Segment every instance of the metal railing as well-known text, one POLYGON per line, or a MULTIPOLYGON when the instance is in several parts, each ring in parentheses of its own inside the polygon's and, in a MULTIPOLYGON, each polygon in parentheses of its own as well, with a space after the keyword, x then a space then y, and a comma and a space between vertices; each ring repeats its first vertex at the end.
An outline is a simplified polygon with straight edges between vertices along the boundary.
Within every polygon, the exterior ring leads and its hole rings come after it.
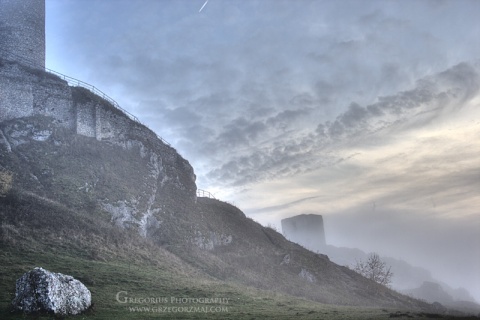
POLYGON ((67 82, 68 85, 76 87, 81 87, 86 89, 110 103, 114 107, 122 112, 129 118, 135 122, 142 125, 146 127, 156 134, 157 138, 161 140, 165 144, 171 147, 169 143, 144 124, 135 116, 123 108, 112 98, 99 89, 94 86, 90 84, 72 77, 66 75, 51 69, 47 68, 24 57, 20 56, 16 54, 0 48, 0 53, 1 51, 3 57, 7 57, 6 59, 11 61, 8 57, 14 57, 14 62, 19 62, 24 65, 31 67, 31 68, 40 69, 44 71, 55 75, 67 82))
POLYGON ((211 193, 205 190, 199 189, 197 189, 197 197, 208 197, 206 198, 216 199, 214 195, 211 193))

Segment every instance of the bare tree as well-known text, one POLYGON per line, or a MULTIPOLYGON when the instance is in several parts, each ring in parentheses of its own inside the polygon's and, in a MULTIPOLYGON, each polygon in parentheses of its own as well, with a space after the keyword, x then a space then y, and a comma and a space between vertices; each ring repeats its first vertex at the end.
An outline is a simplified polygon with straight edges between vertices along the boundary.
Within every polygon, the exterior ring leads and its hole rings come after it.
POLYGON ((391 267, 387 268, 386 263, 381 260, 378 254, 372 253, 365 262, 363 261, 357 261, 353 269, 358 273, 365 277, 385 286, 388 286, 391 282, 393 275, 391 271, 391 267))

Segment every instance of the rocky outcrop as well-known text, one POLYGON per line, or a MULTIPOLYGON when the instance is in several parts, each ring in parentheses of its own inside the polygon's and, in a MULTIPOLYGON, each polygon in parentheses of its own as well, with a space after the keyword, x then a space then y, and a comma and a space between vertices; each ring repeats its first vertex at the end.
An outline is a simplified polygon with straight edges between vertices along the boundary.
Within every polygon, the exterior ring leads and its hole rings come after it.
POLYGON ((70 276, 59 273, 53 273, 38 267, 24 274, 24 275, 17 280, 15 297, 12 302, 14 309, 28 313, 45 312, 57 315, 75 315, 81 313, 86 310, 91 306, 91 294, 87 287, 77 280, 70 276))
POLYGON ((172 222, 187 211, 196 201, 196 178, 192 167, 178 152, 149 129, 105 99, 83 88, 69 86, 67 82, 52 74, 17 63, 0 59, 0 140, 1 166, 9 171, 22 173, 15 177, 15 186, 48 198, 63 202, 73 208, 87 211, 92 215, 98 209, 108 213, 113 224, 126 229, 135 229, 144 237, 165 237, 166 232, 160 228, 170 230, 172 222))
POLYGON ((312 273, 307 270, 303 268, 302 267, 300 274, 299 272, 299 277, 302 278, 311 283, 315 283, 316 282, 316 278, 312 273))
POLYGON ((205 235, 200 231, 196 230, 194 233, 195 235, 191 242, 199 248, 208 250, 212 250, 217 247, 222 246, 229 245, 233 239, 231 235, 221 234, 214 232, 210 231, 205 235))

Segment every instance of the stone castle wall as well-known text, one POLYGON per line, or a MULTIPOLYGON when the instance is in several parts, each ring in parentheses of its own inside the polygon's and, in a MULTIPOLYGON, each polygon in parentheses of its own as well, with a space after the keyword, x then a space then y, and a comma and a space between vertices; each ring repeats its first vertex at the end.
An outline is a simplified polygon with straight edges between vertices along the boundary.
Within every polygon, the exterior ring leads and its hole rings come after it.
POLYGON ((123 113, 112 107, 104 107, 110 103, 91 93, 86 95, 88 99, 74 99, 82 94, 82 89, 70 87, 67 83, 56 76, 44 71, 45 65, 45 0, 0 0, 0 121, 36 115, 52 116, 59 125, 70 129, 79 134, 99 140, 114 139, 125 136, 127 127, 139 127, 142 132, 144 128, 140 124, 133 122, 123 113))
POLYGON ((0 56, 10 60, 17 60, 16 56, 30 60, 40 66, 45 67, 45 0, 0 0, 0 56), (10 57, 9 53, 16 55, 10 57))
MULTIPOLYGON (((90 137, 97 137, 97 130, 96 125, 97 121, 96 116, 97 118, 96 106, 95 104, 90 102, 90 103, 81 104, 77 104, 75 110, 75 121, 76 133, 79 134, 90 137)), ((98 137, 99 139, 102 137, 98 137)))
MULTIPOLYGON (((133 121, 127 116, 104 100, 84 88, 70 87, 67 82, 49 73, 13 62, 0 59, 0 122, 26 117, 38 115, 53 117, 58 125, 71 130, 77 134, 102 140, 118 140, 137 127, 146 133, 148 129, 133 121)), ((156 137, 153 133, 149 133, 152 139, 156 137)))

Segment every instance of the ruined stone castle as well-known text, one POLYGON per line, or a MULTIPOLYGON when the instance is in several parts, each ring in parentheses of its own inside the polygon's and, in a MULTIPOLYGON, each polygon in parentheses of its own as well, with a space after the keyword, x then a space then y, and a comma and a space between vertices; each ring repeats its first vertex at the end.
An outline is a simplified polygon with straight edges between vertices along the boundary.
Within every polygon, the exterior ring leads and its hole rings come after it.
MULTIPOLYGON (((122 109, 110 98, 87 89, 85 84, 78 80, 72 84, 72 79, 45 68, 45 0, 0 0, 0 159, 5 160, 0 166, 9 169, 6 159, 30 159, 28 170, 35 167, 37 163, 43 163, 43 167, 51 167, 48 156, 31 159, 22 155, 28 147, 38 144, 51 145, 66 148, 78 138, 95 150, 110 147, 120 147, 127 151, 114 153, 118 157, 132 157, 136 172, 145 183, 125 193, 121 197, 97 198, 99 205, 112 215, 112 221, 123 227, 135 225, 144 237, 158 229, 161 219, 160 212, 184 210, 177 204, 190 205, 196 201, 196 179, 192 166, 178 152, 135 118, 122 109), (57 140, 58 135, 69 136, 64 142, 57 140)), ((54 183, 48 176, 42 177, 37 171, 22 178, 18 177, 17 182, 26 188, 41 192, 54 183)), ((103 177, 97 172, 102 172, 102 163, 98 162, 99 167, 86 173, 90 175, 96 175, 93 182, 83 177, 74 182, 71 187, 75 190, 92 190, 97 180, 103 177)))
POLYGON ((17 118, 38 115, 53 117, 58 125, 72 130, 78 134, 102 140, 124 138, 133 130, 142 130, 144 134, 149 134, 151 139, 155 139, 156 135, 152 132, 120 110, 109 101, 89 92, 83 88, 69 86, 67 76, 59 76, 45 71, 45 0, 0 0, 0 122, 17 118))

